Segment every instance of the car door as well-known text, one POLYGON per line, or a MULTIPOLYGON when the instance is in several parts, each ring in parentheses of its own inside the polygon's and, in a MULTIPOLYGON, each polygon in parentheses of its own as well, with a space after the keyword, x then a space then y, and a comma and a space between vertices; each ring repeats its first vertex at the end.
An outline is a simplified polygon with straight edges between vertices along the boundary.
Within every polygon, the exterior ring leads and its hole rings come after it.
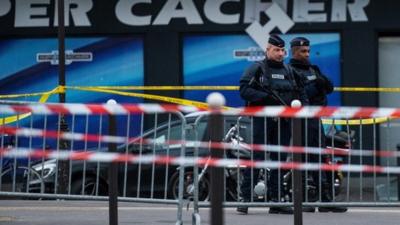
MULTIPOLYGON (((168 186, 168 175, 177 168, 172 166, 153 163, 123 164, 125 165, 120 165, 120 182, 123 186, 119 189, 128 196, 144 198, 161 198, 165 197, 168 186)), ((167 156, 176 157, 180 155, 181 146, 177 141, 182 140, 182 132, 183 126, 181 122, 172 122, 169 124, 167 123, 160 126, 147 132, 134 143, 132 143, 125 148, 125 152, 139 156, 167 156)))

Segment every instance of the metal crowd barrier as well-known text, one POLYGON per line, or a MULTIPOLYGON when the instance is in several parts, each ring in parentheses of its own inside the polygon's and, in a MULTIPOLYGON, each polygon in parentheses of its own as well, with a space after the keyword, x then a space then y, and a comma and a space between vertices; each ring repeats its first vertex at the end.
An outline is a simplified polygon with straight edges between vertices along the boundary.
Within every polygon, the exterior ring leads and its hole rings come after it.
MULTIPOLYGON (((22 104, 24 105, 0 105, 0 111, 3 117, 1 127, 1 146, 0 195, 19 197, 106 200, 108 191, 107 170, 111 162, 119 162, 118 169, 119 201, 129 201, 171 204, 177 204, 177 224, 182 224, 182 205, 193 200, 194 207, 193 224, 200 223, 199 208, 210 207, 211 167, 223 167, 223 207, 247 206, 252 207, 293 206, 292 196, 293 182, 292 169, 301 169, 305 177, 304 200, 303 206, 363 206, 367 207, 382 206, 399 206, 397 185, 400 172, 397 164, 398 152, 390 151, 397 141, 381 135, 392 133, 391 129, 396 129, 397 120, 390 120, 385 124, 351 126, 347 124, 336 127, 324 128, 327 135, 343 131, 340 146, 333 137, 325 143, 329 146, 324 149, 308 147, 289 146, 258 144, 253 139, 253 127, 260 124, 259 118, 271 118, 275 122, 280 123, 294 116, 311 118, 313 113, 327 114, 335 111, 334 120, 341 115, 352 117, 364 117, 373 113, 371 109, 322 109, 286 110, 282 108, 260 109, 243 109, 222 112, 222 143, 215 143, 209 123, 210 112, 196 112, 183 116, 182 112, 186 113, 200 110, 193 107, 166 106, 158 105, 117 105, 113 106, 72 104, 60 105, 22 104), (271 202, 268 193, 268 178, 271 169, 278 169, 278 173, 284 175, 278 182, 278 190, 280 202, 271 202), (248 168, 251 174, 251 193, 250 202, 242 202, 241 184, 243 177, 242 172, 248 168), (332 202, 323 202, 320 190, 322 190, 321 173, 326 173, 331 183, 332 202), (285 153, 304 153, 304 163, 282 162, 280 154, 285 153), (107 131, 108 123, 107 114, 116 115, 118 136, 110 135, 107 131), (59 191, 60 178, 66 170, 58 167, 68 158, 66 193, 59 191), (16 114, 22 118, 27 113, 32 113, 29 117, 11 124, 6 123, 7 118, 16 114), (105 154, 109 143, 118 144, 117 150, 118 154, 105 154), (223 153, 223 160, 210 157, 212 149, 220 149, 223 153), (308 174, 316 172, 318 182, 308 183, 308 174), (68 127, 61 127, 61 115, 65 115, 68 127), (270 159, 271 152, 278 152, 278 162, 270 159), (67 141, 68 149, 61 150, 61 140, 67 141), (312 154, 318 156, 318 160, 311 162, 308 157, 312 154), (258 161, 255 156, 256 152, 262 154, 264 159, 258 161), (321 155, 331 156, 325 162, 321 155), (79 150, 77 154, 73 154, 75 150, 79 150)), ((307 146, 309 119, 305 119, 301 137, 307 146)), ((377 114, 391 114, 400 115, 398 111, 384 109, 373 111, 377 114)), ((318 136, 322 136, 322 126, 318 126, 318 136)), ((277 136, 286 136, 278 130, 277 136)), ((260 120, 266 125, 269 120, 260 120)))
MULTIPOLYGON (((309 148, 318 152, 324 151, 323 154, 303 154, 303 160, 305 164, 312 163, 317 164, 319 170, 303 168, 303 206, 320 207, 387 207, 400 206, 400 185, 399 174, 383 168, 396 167, 400 165, 398 158, 400 147, 400 139, 386 137, 392 132, 397 132, 399 122, 395 119, 390 119, 382 124, 372 123, 365 126, 362 122, 355 126, 348 123, 339 126, 335 125, 322 126, 321 121, 318 122, 318 136, 319 142, 318 146, 309 148), (331 201, 323 201, 321 174, 324 172, 329 184, 331 201), (323 146, 321 136, 325 136, 326 149, 318 149, 323 146), (332 165, 328 168, 320 169, 327 165, 332 165), (309 159, 314 155, 314 161, 309 159), (343 172, 341 168, 347 168, 343 172)), ((279 175, 278 186, 281 202, 272 202, 269 195, 267 182, 270 171, 268 167, 260 169, 251 168, 251 197, 249 202, 243 202, 243 197, 241 191, 241 184, 243 180, 243 172, 248 165, 232 164, 224 168, 224 177, 223 181, 225 190, 222 194, 224 200, 223 207, 230 207, 254 207, 293 206, 293 170, 278 167, 278 173, 283 175, 282 181, 279 175), (252 176, 255 172, 258 176, 252 176)), ((224 145, 224 159, 244 159, 256 162, 251 146, 255 145, 253 138, 253 128, 256 117, 239 115, 231 116, 223 116, 224 141, 232 145, 224 145), (247 149, 249 155, 238 151, 238 149, 247 149), (231 134, 232 128, 236 129, 235 133, 231 134)), ((209 166, 206 162, 203 166, 194 165, 194 183, 195 187, 193 194, 194 204, 193 224, 200 224, 200 219, 199 208, 207 208, 213 206, 208 202, 210 193, 206 191, 210 182, 209 166)), ((199 142, 209 141, 203 125, 207 120, 208 114, 202 114, 194 123, 196 138, 199 142)), ((302 142, 302 146, 308 146, 309 132, 308 126, 310 119, 303 119, 302 142)), ((269 148, 275 146, 264 145, 264 156, 267 161, 271 161, 269 148)), ((197 146, 195 156, 204 151, 211 151, 211 146, 207 148, 197 146)), ((293 158, 293 154, 289 154, 288 164, 293 158)), ((275 118, 278 123, 282 120, 288 118, 275 118)), ((283 149, 277 148, 280 156, 283 149)), ((293 135, 290 145, 293 146, 293 135)), ((263 133, 269 133, 266 128, 263 133)))
MULTIPOLYGON (((107 145, 111 142, 118 145, 116 152, 125 156, 132 154, 144 156, 184 157, 187 153, 184 142, 169 144, 171 140, 184 140, 186 136, 186 119, 179 110, 170 110, 166 112, 158 112, 150 106, 141 112, 131 113, 128 110, 114 116, 117 128, 117 136, 110 134, 108 128, 110 123, 107 110, 112 111, 114 106, 104 106, 103 112, 90 113, 90 106, 80 105, 74 107, 78 110, 71 110, 62 114, 58 113, 50 113, 51 105, 31 105, 36 109, 25 120, 17 118, 14 124, 6 124, 6 119, 16 114, 11 109, 18 108, 23 111, 25 104, 18 105, 1 105, 0 113, 2 118, 1 133, 1 149, 24 149, 32 154, 27 158, 6 158, 0 153, 0 196, 9 197, 19 197, 39 199, 72 199, 95 200, 108 200, 110 177, 108 171, 112 163, 97 161, 87 161, 82 158, 70 159, 66 161, 57 159, 47 159, 45 152, 49 151, 58 153, 78 151, 82 153, 102 153, 110 151, 107 145), (60 127, 61 120, 64 116, 67 127, 60 127), (67 149, 61 149, 62 140, 67 143, 67 149), (63 173, 67 176, 66 183, 62 184, 63 173), (34 156, 35 152, 45 154, 38 158, 34 156), (65 192, 60 189, 62 185, 66 186, 65 192), (62 168, 62 162, 66 162, 67 167, 62 168), (87 108, 81 112, 79 108, 87 108), (153 139, 151 143, 145 140, 153 139)), ((130 164, 126 161, 118 163, 116 172, 110 176, 116 176, 118 180, 118 201, 170 204, 177 204, 177 224, 182 224, 183 186, 183 179, 184 165, 180 166, 165 164, 161 165, 155 162, 130 164)), ((17 114, 17 117, 25 114, 17 114)))

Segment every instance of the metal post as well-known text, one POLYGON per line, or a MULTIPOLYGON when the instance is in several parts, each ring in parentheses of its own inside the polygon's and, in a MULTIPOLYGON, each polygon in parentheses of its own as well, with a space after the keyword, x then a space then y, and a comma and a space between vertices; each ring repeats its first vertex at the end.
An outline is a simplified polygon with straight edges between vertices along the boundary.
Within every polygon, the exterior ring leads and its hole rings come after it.
MULTIPOLYGON (((64 10, 64 0, 58 0, 58 48, 58 56, 59 76, 59 85, 61 86, 65 86, 66 82, 65 81, 65 31, 64 10)), ((66 98, 65 93, 59 93, 59 101, 60 103, 64 103, 66 102, 66 98)))
MULTIPOLYGON (((398 199, 397 199, 400 203, 400 174, 398 174, 397 177, 397 193, 398 199)), ((399 157, 396 158, 397 162, 397 166, 399 167, 400 165, 400 161, 399 157)), ((397 148, 398 153, 400 150, 400 143, 396 146, 397 148)), ((390 188, 390 186, 387 187, 390 188)), ((389 196, 388 197, 389 199, 389 196)))
MULTIPOLYGON (((294 213, 294 225, 301 225, 303 224, 302 213, 302 203, 303 193, 302 186, 303 188, 302 179, 302 173, 300 170, 294 169, 293 174, 294 178, 294 188, 293 186, 294 191, 293 195, 294 213)), ((301 119, 293 119, 293 146, 301 146, 302 144, 301 137, 302 139, 302 128, 301 119)), ((302 157, 301 153, 294 153, 293 155, 293 159, 294 163, 301 163, 302 161, 302 157)))
MULTIPOLYGON (((59 86, 65 86, 65 32, 64 9, 64 0, 57 0, 58 12, 58 58, 59 80, 59 86)), ((58 193, 63 194, 67 194, 69 169, 69 163, 66 161, 60 161, 58 168, 59 180, 58 193)), ((58 124, 60 132, 64 132, 68 131, 68 125, 65 120, 64 114, 61 114, 59 118, 59 124, 58 124)), ((68 149, 68 141, 59 138, 59 149, 64 150, 68 149)), ((64 92, 59 92, 59 103, 66 103, 66 96, 64 92)))
MULTIPOLYGON (((211 225, 224 225, 224 218, 222 205, 223 201, 224 185, 224 169, 217 167, 212 167, 210 172, 211 178, 211 191, 210 195, 211 199, 211 225)), ((221 114, 214 113, 210 115, 208 126, 211 142, 216 142, 220 143, 222 141, 223 131, 223 122, 221 114)), ((211 110, 220 110, 225 101, 224 97, 218 93, 212 93, 207 97, 207 101, 210 106, 211 110)), ((217 148, 211 148, 211 157, 215 159, 222 158, 223 156, 223 151, 217 148)))
MULTIPOLYGON (((108 172, 109 184, 108 188, 109 190, 109 224, 112 225, 117 225, 118 223, 118 163, 113 162, 111 163, 110 163, 108 172)), ((117 131, 116 124, 116 119, 114 115, 109 115, 109 135, 112 136, 116 136, 117 131)), ((115 143, 110 143, 108 144, 109 152, 117 152, 117 144, 115 143)), ((110 100, 109 99, 108 104, 115 104, 115 100, 110 100)))

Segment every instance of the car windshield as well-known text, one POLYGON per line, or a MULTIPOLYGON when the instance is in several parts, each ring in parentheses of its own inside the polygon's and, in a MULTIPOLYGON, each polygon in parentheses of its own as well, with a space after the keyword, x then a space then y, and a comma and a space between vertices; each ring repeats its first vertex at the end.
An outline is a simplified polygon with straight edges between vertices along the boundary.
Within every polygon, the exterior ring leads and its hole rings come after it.
MULTIPOLYGON (((178 141, 182 140, 182 132, 184 128, 180 121, 170 122, 170 126, 168 123, 163 123, 165 124, 159 126, 155 129, 151 129, 144 133, 143 140, 153 140, 152 144, 145 146, 147 145, 143 143, 144 148, 140 148, 141 143, 139 138, 133 141, 130 148, 131 150, 148 149, 152 148, 159 149, 166 149, 164 146, 172 141, 178 141)), ((190 119, 192 120, 188 120, 188 124, 186 126, 186 141, 202 140, 207 126, 207 120, 200 121, 197 126, 194 126, 194 120, 190 119)), ((120 145, 121 149, 126 148, 120 145)), ((179 147, 179 144, 176 145, 179 147)))
MULTIPOLYGON (((162 128, 156 130, 156 132, 152 132, 146 135, 144 139, 154 139, 156 144, 163 144, 167 142, 169 140, 181 140, 182 138, 182 133, 183 127, 181 123, 174 123, 176 124, 171 124, 171 126, 167 126, 161 127, 162 128)), ((196 128, 192 126, 194 124, 189 124, 187 129, 186 130, 186 140, 189 141, 201 140, 204 135, 206 127, 206 121, 201 121, 196 128), (197 132, 197 139, 196 136, 196 130, 197 132)))
MULTIPOLYGON (((153 140, 152 144, 146 144, 142 142, 138 141, 139 139, 133 142, 136 143, 129 145, 132 146, 131 150, 136 150, 143 149, 147 150, 156 149, 165 149, 168 144, 169 148, 174 147, 180 147, 180 143, 172 143, 169 141, 178 141, 182 140, 182 132, 184 128, 180 121, 173 121, 169 126, 167 122, 159 126, 155 129, 152 129, 144 133, 143 140, 153 140), (139 148, 141 143, 142 143, 143 147, 139 148)), ((192 117, 187 119, 186 132, 186 141, 208 141, 209 139, 207 132, 207 117, 202 118, 196 125, 194 120, 198 117, 192 117)), ((247 143, 249 135, 247 127, 249 127, 249 121, 242 121, 240 127, 240 135, 247 143)), ((237 123, 237 117, 233 117, 231 118, 226 118, 224 121, 224 136, 231 127, 237 123)), ((186 146, 190 148, 191 143, 187 143, 186 146)))

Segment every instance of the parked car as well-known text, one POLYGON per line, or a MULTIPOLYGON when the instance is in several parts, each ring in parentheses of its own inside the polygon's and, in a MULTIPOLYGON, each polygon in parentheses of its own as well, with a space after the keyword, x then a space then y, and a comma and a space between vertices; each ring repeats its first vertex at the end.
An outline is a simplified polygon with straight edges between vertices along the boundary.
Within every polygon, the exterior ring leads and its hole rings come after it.
MULTIPOLYGON (((145 198, 167 198, 174 199, 178 197, 179 171, 179 167, 170 165, 148 164, 131 164, 119 163, 118 170, 119 192, 121 196, 145 198)), ((176 120, 170 123, 165 123, 144 133, 138 140, 154 139, 153 143, 150 144, 146 143, 140 144, 140 141, 134 141, 127 145, 120 145, 117 151, 120 153, 126 153, 138 155, 168 155, 174 157, 180 156, 181 152, 181 144, 168 143, 168 140, 181 140, 183 126, 181 121, 176 120)), ((107 195, 108 191, 108 163, 103 163, 79 161, 70 161, 71 174, 71 178, 69 190, 70 194, 85 195, 107 195)), ((54 193, 55 179, 57 172, 57 160, 47 160, 49 161, 40 162, 32 166, 36 174, 41 174, 43 179, 34 179, 27 182, 29 192, 33 192, 54 193)), ((191 141, 197 140, 208 141, 207 128, 207 117, 206 112, 199 112, 186 115, 186 140, 191 141), (200 117, 202 117, 197 125, 194 122, 200 117)), ((209 195, 209 179, 208 174, 199 182, 199 199, 206 200, 209 195)), ((193 184, 193 168, 186 168, 184 177, 185 183, 185 197, 189 199, 192 195, 189 190, 189 186, 193 184)), ((224 134, 238 121, 236 116, 224 117, 224 134)), ((194 144, 187 143, 185 150, 185 156, 193 156, 195 148, 194 144)), ((199 148, 199 157, 205 157, 209 155, 209 149, 203 148, 199 148)), ((249 141, 250 129, 243 129, 241 136, 246 140, 243 141, 249 141)), ((241 128, 250 127, 250 120, 241 120, 241 128)), ((227 196, 236 197, 238 193, 227 193, 227 196)), ((97 149, 97 151, 108 151, 105 149, 97 149)), ((230 184, 227 181, 227 185, 238 185, 236 184, 230 184)))

